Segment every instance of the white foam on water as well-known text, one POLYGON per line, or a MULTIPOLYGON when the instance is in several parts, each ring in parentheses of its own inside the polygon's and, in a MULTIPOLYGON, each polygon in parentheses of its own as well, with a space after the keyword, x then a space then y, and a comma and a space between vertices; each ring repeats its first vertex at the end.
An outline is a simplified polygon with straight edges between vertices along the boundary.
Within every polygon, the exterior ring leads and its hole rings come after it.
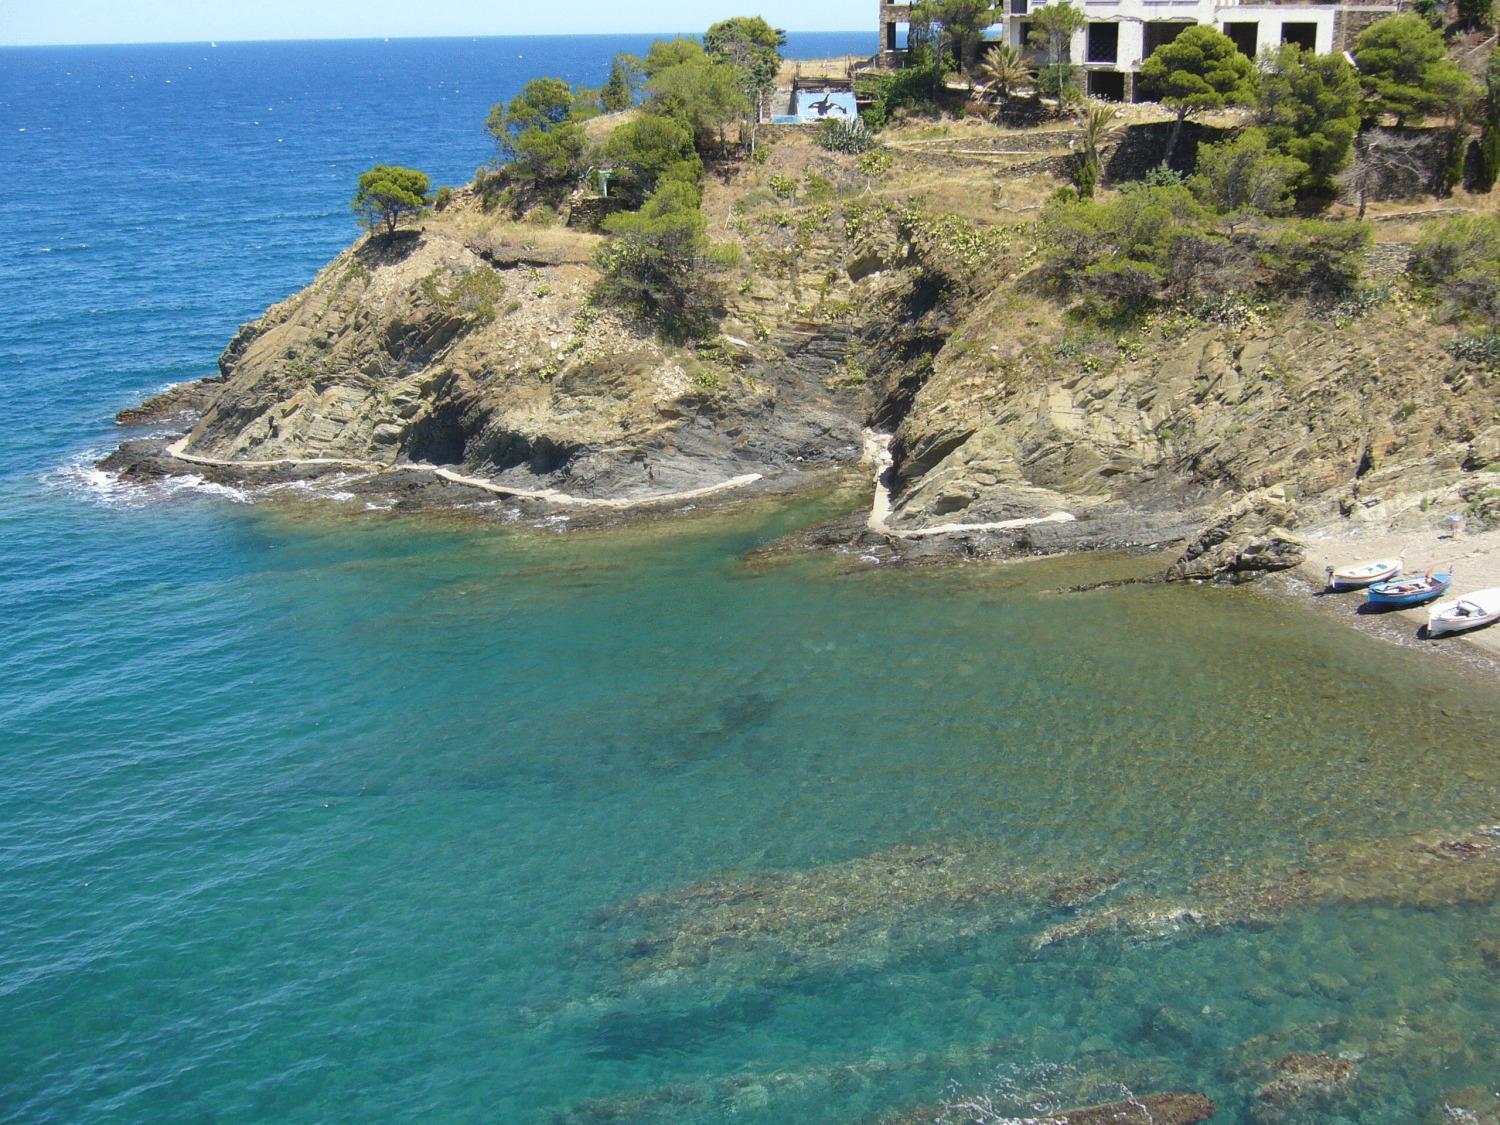
POLYGON ((99 468, 96 462, 107 454, 107 450, 91 450, 83 453, 64 465, 41 474, 38 480, 44 487, 61 490, 105 507, 130 509, 143 507, 181 496, 210 496, 236 503, 252 503, 255 499, 249 491, 208 480, 196 474, 170 477, 148 482, 125 481, 115 472, 99 468))

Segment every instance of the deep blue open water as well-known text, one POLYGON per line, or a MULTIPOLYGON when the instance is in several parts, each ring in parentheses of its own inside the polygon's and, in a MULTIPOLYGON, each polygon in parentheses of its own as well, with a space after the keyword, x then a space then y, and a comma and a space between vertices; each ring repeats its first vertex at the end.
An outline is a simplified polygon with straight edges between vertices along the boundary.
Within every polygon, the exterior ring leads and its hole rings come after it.
MULTIPOLYGON (((847 1121, 972 1090, 1010 1109, 1173 1087, 1212 1093, 1223 1121, 1419 1122, 1458 1090, 1480 1100, 1500 1088, 1500 976, 1480 943, 1500 936, 1492 895, 1422 905, 1399 869, 1386 902, 1319 901, 1269 923, 1145 944, 1105 935, 1035 953, 1031 940, 1068 909, 1039 891, 948 896, 922 863, 896 878, 906 844, 1001 884, 1043 873, 1122 877, 1126 893, 1173 894, 1203 875, 1301 859, 1310 847, 1500 822, 1500 704, 1493 682, 1247 592, 1145 587, 1071 596, 1048 593, 1121 564, 1089 559, 953 572, 845 573, 821 559, 750 567, 745 552, 823 511, 816 500, 606 535, 539 533, 283 503, 195 487, 131 489, 87 468, 116 438, 111 415, 165 384, 208 373, 235 326, 299 287, 356 232, 346 206, 356 172, 378 160, 415 165, 456 184, 489 156, 484 111, 539 72, 598 82, 611 54, 643 39, 537 39, 0 50, 1 380, 6 411, 0 438, 0 1119, 19 1121, 847 1121), (1359 1069, 1348 1090, 1278 1118, 1254 1095, 1268 1062, 1296 1050, 1346 1054, 1359 1069)), ((804 57, 868 50, 871 36, 795 37, 804 57)))

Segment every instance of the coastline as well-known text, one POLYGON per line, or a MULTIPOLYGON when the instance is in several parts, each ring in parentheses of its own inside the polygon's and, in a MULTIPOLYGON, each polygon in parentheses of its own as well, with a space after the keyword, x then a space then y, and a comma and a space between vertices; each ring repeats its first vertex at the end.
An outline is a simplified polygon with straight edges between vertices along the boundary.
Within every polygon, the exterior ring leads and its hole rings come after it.
MULTIPOLYGON (((344 458, 286 458, 262 461, 238 461, 188 453, 186 433, 174 437, 127 440, 102 465, 126 476, 171 476, 173 464, 211 471, 216 482, 267 487, 317 479, 332 471, 362 474, 342 483, 345 491, 390 500, 377 511, 477 511, 498 499, 515 502, 506 512, 550 524, 565 514, 572 527, 604 529, 638 517, 722 504, 735 499, 793 494, 829 484, 829 472, 810 471, 793 475, 744 474, 698 488, 634 497, 580 496, 553 489, 528 489, 425 463, 388 464, 344 458)), ((1461 535, 1456 539, 1431 528, 1401 532, 1334 522, 1305 532, 1306 555, 1297 567, 1263 579, 1259 585, 1373 637, 1410 647, 1436 647, 1443 655, 1492 672, 1500 671, 1500 630, 1492 627, 1436 638, 1426 637, 1427 606, 1367 613, 1360 592, 1333 594, 1324 588, 1325 568, 1361 559, 1404 554, 1414 572, 1435 564, 1454 567, 1456 593, 1500 584, 1500 530, 1461 535)), ((870 482, 870 504, 845 517, 791 533, 751 553, 761 561, 786 551, 844 550, 870 565, 1001 563, 1040 557, 1160 549, 1161 543, 1118 541, 1107 535, 1092 543, 1089 524, 1067 513, 984 525, 948 525, 912 530, 889 526, 890 494, 884 478, 890 462, 886 436, 866 430, 860 462, 834 473, 870 482), (1066 536, 1044 535, 1060 525, 1073 525, 1066 536)), ((141 407, 121 411, 121 425, 129 425, 141 407)))
POLYGON ((1478 589, 1500 585, 1500 530, 1460 535, 1456 538, 1432 530, 1360 532, 1357 528, 1331 525, 1306 533, 1307 553, 1296 573, 1312 587, 1314 604, 1359 629, 1403 643, 1480 653, 1489 666, 1500 671, 1500 632, 1493 626, 1439 638, 1427 638, 1425 626, 1430 605, 1379 612, 1365 612, 1363 595, 1358 590, 1336 595, 1324 592, 1326 567, 1404 554, 1407 571, 1419 573, 1434 565, 1453 567, 1454 585, 1444 600, 1478 589))

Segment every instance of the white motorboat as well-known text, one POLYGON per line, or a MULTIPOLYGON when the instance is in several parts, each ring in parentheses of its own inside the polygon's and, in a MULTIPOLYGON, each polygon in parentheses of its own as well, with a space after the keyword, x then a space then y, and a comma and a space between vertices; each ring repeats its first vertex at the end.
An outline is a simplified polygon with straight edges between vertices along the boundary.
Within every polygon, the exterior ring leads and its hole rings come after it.
POLYGON ((1386 581, 1401 574, 1404 558, 1373 560, 1335 568, 1329 567, 1328 584, 1332 590, 1349 590, 1366 588, 1378 582, 1386 581))
POLYGON ((1466 594, 1460 597, 1433 604, 1429 613, 1428 632, 1430 636, 1467 631, 1500 620, 1500 586, 1466 594))

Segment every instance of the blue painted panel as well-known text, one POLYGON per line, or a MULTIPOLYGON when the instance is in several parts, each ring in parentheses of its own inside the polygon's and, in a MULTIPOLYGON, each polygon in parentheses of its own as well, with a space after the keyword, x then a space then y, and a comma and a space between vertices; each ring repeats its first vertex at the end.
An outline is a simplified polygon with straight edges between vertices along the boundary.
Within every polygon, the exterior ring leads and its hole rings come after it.
POLYGON ((834 118, 851 119, 857 117, 857 107, 854 94, 850 91, 827 92, 799 91, 797 95, 797 116, 800 120, 814 122, 830 117, 834 118))

